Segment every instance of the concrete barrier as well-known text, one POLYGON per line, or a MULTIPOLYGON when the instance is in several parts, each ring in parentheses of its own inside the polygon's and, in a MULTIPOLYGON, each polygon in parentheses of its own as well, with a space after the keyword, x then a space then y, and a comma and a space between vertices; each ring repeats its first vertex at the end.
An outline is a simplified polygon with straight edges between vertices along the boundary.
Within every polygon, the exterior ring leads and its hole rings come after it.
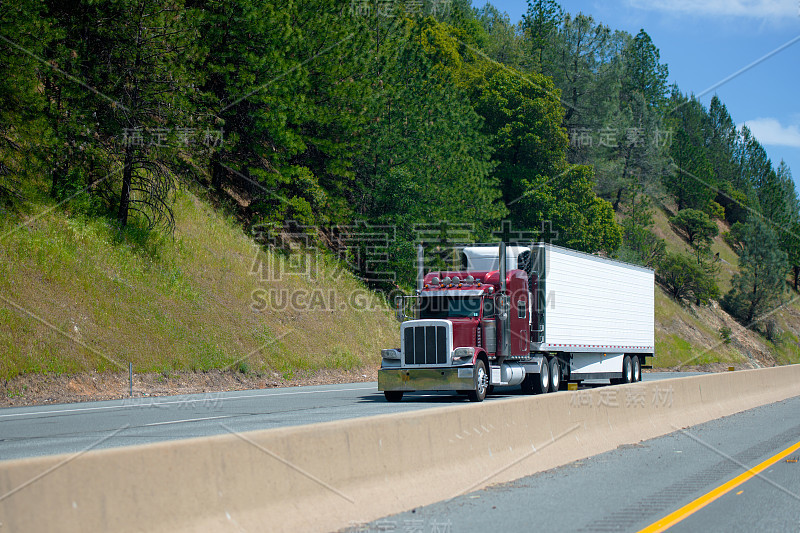
POLYGON ((318 424, 90 452, 78 456, 68 455, 2 462, 0 468, 0 533, 50 531, 330 531, 438 501, 496 483, 512 480, 599 453, 761 405, 800 395, 800 365, 796 365, 518 398, 318 424))

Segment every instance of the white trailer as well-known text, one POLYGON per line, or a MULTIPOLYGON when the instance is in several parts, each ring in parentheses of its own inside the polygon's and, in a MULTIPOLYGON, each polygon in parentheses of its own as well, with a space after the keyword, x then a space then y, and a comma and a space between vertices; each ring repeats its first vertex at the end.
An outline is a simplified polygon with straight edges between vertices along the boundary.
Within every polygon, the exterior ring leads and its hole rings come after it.
POLYGON ((646 268, 549 245, 539 245, 532 250, 533 266, 539 273, 539 336, 531 339, 531 351, 569 353, 569 379, 617 378, 619 373, 633 370, 635 382, 639 380, 641 358, 632 359, 633 368, 625 369, 625 356, 633 354, 652 355, 654 351, 654 272, 646 268))

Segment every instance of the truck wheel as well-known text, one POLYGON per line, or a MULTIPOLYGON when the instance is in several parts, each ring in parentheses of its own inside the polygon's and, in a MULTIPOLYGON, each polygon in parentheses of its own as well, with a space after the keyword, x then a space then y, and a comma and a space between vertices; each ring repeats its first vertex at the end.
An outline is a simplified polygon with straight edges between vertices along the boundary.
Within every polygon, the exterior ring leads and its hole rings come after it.
POLYGON ((467 392, 467 395, 470 401, 475 402, 480 402, 485 399, 489 385, 489 380, 483 360, 478 359, 475 366, 476 386, 476 390, 467 392))
POLYGON ((525 394, 540 394, 547 393, 549 389, 550 383, 549 361, 545 358, 542 362, 539 374, 526 374, 526 375, 522 383, 522 389, 525 394))
POLYGON ((641 362, 639 356, 633 356, 632 359, 633 378, 633 382, 641 382, 641 362))
POLYGON ((634 381, 633 374, 633 365, 630 356, 625 355, 623 362, 623 376, 622 383, 630 383, 634 381))
POLYGON ((384 391, 385 398, 389 402, 401 402, 403 395, 403 391, 384 391))
POLYGON ((549 382, 550 392, 556 392, 559 390, 561 382, 561 373, 560 364, 558 358, 555 357, 550 360, 549 365, 549 375, 550 373, 549 382))

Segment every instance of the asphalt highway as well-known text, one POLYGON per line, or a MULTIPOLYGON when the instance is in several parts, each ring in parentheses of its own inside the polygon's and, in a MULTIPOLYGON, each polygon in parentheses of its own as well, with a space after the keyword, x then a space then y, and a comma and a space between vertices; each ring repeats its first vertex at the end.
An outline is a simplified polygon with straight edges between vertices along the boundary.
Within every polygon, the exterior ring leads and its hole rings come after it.
MULTIPOLYGON (((133 398, 124 400, 0 409, 0 460, 74 452, 220 434, 230 431, 240 432, 416 410, 467 402, 466 397, 448 393, 420 393, 406 394, 400 403, 387 403, 375 382, 228 392, 166 397, 133 398)), ((643 373, 643 381, 656 380, 697 374, 696 373, 643 373)), ((498 401, 519 395, 519 389, 508 388, 506 392, 490 396, 484 401, 498 401)))
POLYGON ((800 396, 681 430, 668 435, 617 449, 509 483, 498 485, 366 524, 354 524, 348 531, 371 532, 438 531, 456 533, 495 531, 512 532, 550 531, 661 531, 667 529, 672 532, 799 532, 800 526, 800 396))

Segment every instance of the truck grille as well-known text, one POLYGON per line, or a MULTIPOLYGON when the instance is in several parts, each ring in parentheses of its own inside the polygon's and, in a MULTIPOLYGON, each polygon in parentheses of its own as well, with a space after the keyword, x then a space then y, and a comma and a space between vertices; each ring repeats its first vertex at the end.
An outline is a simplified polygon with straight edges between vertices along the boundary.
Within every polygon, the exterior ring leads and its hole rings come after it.
POLYGON ((447 360, 446 326, 437 326, 427 325, 421 326, 407 327, 404 331, 404 360, 406 365, 437 364, 445 364, 447 360))

